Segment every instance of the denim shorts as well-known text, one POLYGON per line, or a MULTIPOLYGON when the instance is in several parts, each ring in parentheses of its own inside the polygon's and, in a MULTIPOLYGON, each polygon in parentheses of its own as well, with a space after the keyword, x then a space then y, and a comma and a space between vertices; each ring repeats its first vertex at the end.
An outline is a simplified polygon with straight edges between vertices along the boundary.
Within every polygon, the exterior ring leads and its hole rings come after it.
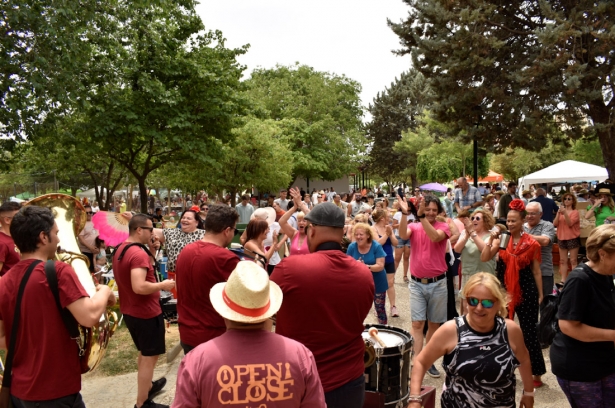
POLYGON ((448 298, 447 283, 447 279, 442 279, 436 282, 425 284, 417 282, 411 279, 409 284, 410 294, 411 321, 429 321, 435 323, 443 323, 447 321, 447 304, 448 298))
POLYGON ((398 239, 398 245, 395 247, 398 248, 410 247, 410 239, 402 239, 398 236, 396 234, 397 241, 398 239))

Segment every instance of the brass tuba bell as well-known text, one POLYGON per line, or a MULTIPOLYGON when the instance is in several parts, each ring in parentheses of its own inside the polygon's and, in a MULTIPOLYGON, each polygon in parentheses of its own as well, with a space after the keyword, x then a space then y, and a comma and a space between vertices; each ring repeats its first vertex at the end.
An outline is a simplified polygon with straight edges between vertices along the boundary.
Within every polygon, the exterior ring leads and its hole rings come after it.
MULTIPOLYGON (((60 240, 60 246, 56 256, 58 260, 70 264, 75 271, 80 282, 90 297, 96 293, 95 283, 89 269, 89 262, 87 257, 81 253, 76 238, 85 226, 87 217, 83 206, 78 199, 68 195, 55 193, 40 196, 29 201, 26 205, 33 205, 50 208, 53 212, 56 223, 59 229, 58 236, 60 240)), ((100 318, 99 322, 94 327, 88 328, 78 325, 82 338, 78 341, 81 355, 82 373, 94 370, 101 362, 110 338, 117 327, 118 322, 116 313, 107 309, 100 318)))

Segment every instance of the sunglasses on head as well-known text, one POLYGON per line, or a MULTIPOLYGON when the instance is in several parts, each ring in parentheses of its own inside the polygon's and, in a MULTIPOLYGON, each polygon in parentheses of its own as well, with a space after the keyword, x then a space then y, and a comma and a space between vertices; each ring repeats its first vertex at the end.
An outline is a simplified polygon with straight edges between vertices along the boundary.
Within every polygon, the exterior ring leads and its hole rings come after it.
POLYGON ((473 297, 468 297, 467 300, 468 304, 473 307, 477 307, 479 303, 485 308, 489 309, 493 307, 495 303, 495 301, 490 299, 480 299, 473 297))
POLYGON ((482 220, 482 217, 476 216, 472 216, 471 219, 471 221, 477 220, 481 221, 479 220, 482 220))

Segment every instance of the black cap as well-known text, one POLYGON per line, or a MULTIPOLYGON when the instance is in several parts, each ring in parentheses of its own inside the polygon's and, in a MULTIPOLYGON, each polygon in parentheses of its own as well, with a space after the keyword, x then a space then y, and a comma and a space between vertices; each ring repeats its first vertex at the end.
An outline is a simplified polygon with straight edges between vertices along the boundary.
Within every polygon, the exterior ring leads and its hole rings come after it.
POLYGON ((325 202, 316 205, 305 217, 305 220, 317 225, 341 228, 345 227, 345 220, 346 218, 342 209, 330 202, 325 202))

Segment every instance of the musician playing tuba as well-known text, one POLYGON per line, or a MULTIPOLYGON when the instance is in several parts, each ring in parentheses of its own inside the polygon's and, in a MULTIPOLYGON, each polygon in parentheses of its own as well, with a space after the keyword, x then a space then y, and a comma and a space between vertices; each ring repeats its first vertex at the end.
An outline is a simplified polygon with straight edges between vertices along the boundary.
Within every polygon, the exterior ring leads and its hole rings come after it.
MULTIPOLYGON (((10 392, 15 407, 55 407, 60 406, 85 407, 81 394, 81 369, 78 344, 69 334, 49 285, 45 269, 46 261, 55 257, 59 241, 57 224, 50 209, 32 205, 21 208, 14 216, 10 227, 10 231, 22 258, 0 281, 0 347, 11 349, 11 338, 15 335, 10 392), (16 321, 16 306, 19 289, 22 281, 26 281, 21 300, 20 315, 16 321), (30 275, 26 274, 33 264, 30 275), (16 323, 18 329, 13 333, 16 323)), ((95 293, 90 297, 80 282, 74 270, 69 264, 57 261, 50 261, 55 271, 61 307, 66 308, 79 324, 86 327, 96 326, 106 307, 115 304, 115 297, 107 286, 97 284, 95 293)))

